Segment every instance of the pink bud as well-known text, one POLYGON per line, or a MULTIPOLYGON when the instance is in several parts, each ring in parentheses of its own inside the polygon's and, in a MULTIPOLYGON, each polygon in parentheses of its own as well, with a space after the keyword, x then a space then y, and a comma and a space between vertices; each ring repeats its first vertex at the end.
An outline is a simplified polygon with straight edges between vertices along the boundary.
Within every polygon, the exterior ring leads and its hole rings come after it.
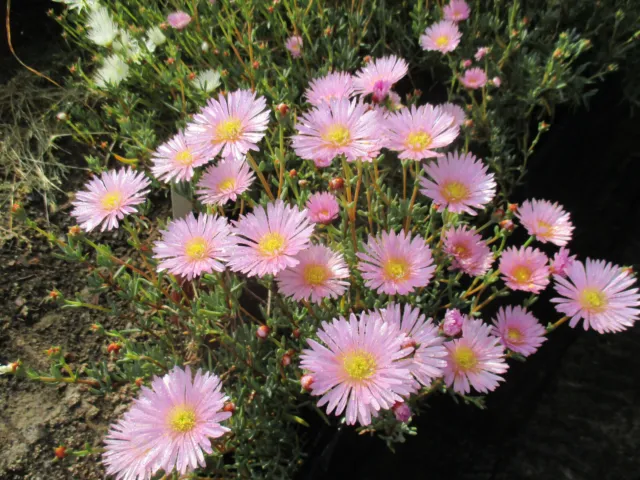
POLYGON ((313 382, 314 382, 314 379, 312 375, 307 374, 302 376, 300 382, 303 389, 307 391, 311 391, 313 382))
POLYGON ((396 418, 400 422, 405 423, 409 421, 412 415, 411 409, 406 403, 402 402, 396 402, 392 408, 396 418))
POLYGON ((462 63, 463 68, 468 68, 472 65, 472 61, 469 59, 465 59, 462 63))
POLYGON ((445 313, 445 317, 442 325, 443 331, 446 335, 451 336, 455 336, 459 334, 462 328, 464 317, 458 309, 450 309, 445 313))
POLYGON ((500 78, 496 76, 492 80, 492 82, 495 87, 499 87, 501 86, 501 82, 500 78))
POLYGON ((261 339, 266 339, 270 332, 270 330, 266 325, 262 325, 257 329, 256 334, 256 336, 261 339))

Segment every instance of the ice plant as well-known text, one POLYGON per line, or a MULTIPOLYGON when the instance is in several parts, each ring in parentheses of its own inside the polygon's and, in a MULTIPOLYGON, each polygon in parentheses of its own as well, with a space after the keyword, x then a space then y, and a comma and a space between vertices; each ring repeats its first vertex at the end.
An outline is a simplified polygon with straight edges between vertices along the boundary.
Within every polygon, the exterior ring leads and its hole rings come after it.
POLYGON ((559 296, 550 300, 556 304, 556 310, 570 317, 570 326, 575 327, 582 318, 584 330, 592 329, 600 333, 619 332, 631 327, 640 316, 640 295, 633 276, 618 266, 602 260, 595 260, 587 259, 585 263, 576 260, 568 269, 566 279, 559 275, 554 275, 554 288, 559 296))
POLYGON ((266 208, 258 207, 251 213, 241 216, 238 220, 233 222, 233 232, 236 236, 234 245, 230 254, 229 267, 234 271, 241 272, 250 276, 264 276, 268 274, 274 275, 288 267, 293 267, 301 263, 295 256, 307 247, 314 227, 309 220, 307 211, 286 205, 281 199, 268 204, 266 208))
POLYGON ((506 286, 513 290, 519 290, 536 293, 539 293, 546 288, 550 281, 549 276, 548 259, 546 255, 539 250, 531 247, 508 247, 502 254, 499 265, 499 271, 503 276, 506 286))
POLYGON ((518 209, 516 215, 527 231, 531 235, 535 235, 536 239, 544 243, 549 242, 559 246, 564 246, 570 241, 574 227, 571 222, 569 214, 557 203, 552 203, 548 201, 532 199, 534 200, 526 200, 518 209))
POLYGON ((550 273, 555 275, 559 275, 565 277, 573 264, 576 260, 576 255, 571 255, 569 250, 562 246, 559 251, 555 254, 550 264, 550 273))
POLYGON ((442 322, 442 330, 445 335, 450 336, 456 336, 462 331, 462 327, 465 321, 468 317, 464 315, 457 309, 448 309, 445 314, 444 318, 442 322))
POLYGON ((449 4, 448 4, 443 7, 443 14, 445 19, 454 22, 459 22, 468 19, 470 14, 470 8, 467 3, 463 0, 451 0, 449 4))
POLYGON ((496 184, 493 174, 489 173, 486 165, 470 153, 449 152, 445 158, 441 158, 426 165, 425 171, 432 181, 425 177, 421 179, 422 193, 439 205, 438 211, 446 209, 454 213, 467 213, 471 215, 476 215, 475 209, 481 209, 494 198, 496 190, 496 184))
POLYGON ((306 101, 315 106, 318 106, 323 103, 329 103, 333 100, 346 99, 350 99, 354 94, 353 78, 351 74, 343 72, 334 72, 319 78, 312 80, 305 92, 306 101))
POLYGON ((168 374, 154 379, 150 388, 143 386, 140 394, 122 420, 112 425, 106 438, 103 459, 108 475, 113 475, 117 478, 147 480, 157 471, 162 470, 168 474, 174 471, 183 474, 205 465, 204 454, 213 454, 211 439, 220 437, 230 430, 220 424, 231 416, 232 412, 222 411, 227 398, 221 391, 221 380, 214 374, 198 370, 193 377, 189 368, 174 367, 168 374))
POLYGON ((206 93, 209 93, 215 90, 220 86, 221 82, 221 76, 219 72, 215 70, 211 69, 207 69, 197 74, 197 76, 192 80, 192 84, 197 88, 206 93))
POLYGON ((92 6, 89 16, 88 21, 86 26, 88 31, 88 38, 94 43, 101 46, 107 46, 111 44, 118 34, 118 29, 117 25, 112 19, 108 9, 105 7, 100 5, 92 6))
POLYGON ((450 229, 445 233, 443 249, 445 253, 452 257, 452 267, 460 270, 472 276, 481 276, 487 273, 493 262, 493 255, 488 245, 483 241, 482 237, 473 230, 465 226, 458 226, 460 227, 450 229))
POLYGON ((354 84, 355 92, 364 96, 372 93, 374 102, 382 102, 386 98, 394 84, 403 78, 408 73, 408 66, 405 60, 394 55, 379 58, 369 63, 356 73, 354 84))
POLYGON ((420 38, 421 47, 425 50, 430 51, 438 51, 444 54, 454 51, 459 44, 462 36, 455 22, 444 20, 433 25, 427 28, 424 33, 420 38))
POLYGON ((160 46, 166 42, 166 37, 162 31, 159 27, 155 26, 147 31, 147 35, 146 37, 145 44, 147 48, 150 52, 154 52, 157 47, 160 46))
POLYGON ((472 89, 476 89, 481 88, 485 86, 487 82, 487 76, 485 71, 480 68, 475 67, 470 69, 466 70, 460 79, 460 82, 467 88, 472 89))
POLYGON ((94 76, 94 81, 99 88, 105 89, 111 86, 117 86, 128 77, 130 68, 128 64, 121 58, 115 54, 105 58, 103 65, 98 68, 94 76))
POLYGON ((171 13, 167 16, 167 20, 170 25, 175 29, 180 30, 184 29, 192 20, 191 16, 187 13, 183 11, 177 11, 171 13))
POLYGON ((250 169, 245 160, 226 159, 219 162, 207 168, 201 178, 198 184, 198 189, 196 192, 201 202, 205 204, 218 205, 223 205, 230 201, 236 202, 238 196, 249 189, 255 178, 254 174, 250 169))
POLYGON ((487 47, 479 47, 474 55, 474 57, 476 61, 480 61, 485 56, 489 53, 490 49, 487 47))
POLYGON ((447 363, 444 373, 444 380, 449 387, 453 387, 454 391, 461 394, 469 394, 472 388, 481 393, 485 393, 495 390, 500 382, 504 380, 502 376, 509 368, 505 360, 505 354, 504 347, 500 344, 499 339, 491 334, 491 326, 484 324, 481 320, 465 319, 462 328, 462 336, 444 344, 447 350, 447 355, 445 359, 447 363))
POLYGON ((135 206, 144 202, 150 182, 143 173, 134 171, 130 168, 116 170, 111 170, 104 173, 100 177, 95 177, 86 185, 86 189, 76 194, 76 199, 73 203, 74 207, 71 214, 78 222, 83 230, 91 231, 102 224, 101 231, 109 230, 118 227, 119 223, 126 215, 136 212, 135 206))
POLYGON ((295 35, 288 38, 285 44, 286 48, 290 53, 293 58, 297 58, 301 57, 301 52, 303 45, 303 40, 301 36, 295 35))
POLYGON ((312 339, 308 339, 309 348, 302 351, 300 367, 313 376, 310 394, 322 397, 318 403, 319 407, 327 405, 327 413, 342 414, 346 407, 346 424, 368 425, 381 409, 391 409, 396 402, 401 402, 403 398, 416 390, 417 385, 406 363, 397 361, 407 356, 412 351, 412 347, 402 348, 406 338, 393 324, 383 321, 379 313, 362 313, 357 317, 352 313, 348 320, 343 317, 336 318, 331 323, 323 322, 316 334, 322 343, 312 339))
POLYGON ((327 224, 332 222, 339 214, 340 208, 335 196, 328 192, 318 192, 310 196, 306 204, 310 219, 315 223, 327 224))
POLYGON ((426 286, 432 278, 435 268, 431 251, 424 239, 419 234, 414 237, 402 231, 398 233, 392 232, 382 232, 379 237, 370 236, 364 252, 356 253, 359 260, 358 266, 367 287, 380 293, 405 295, 417 288, 426 286))
POLYGON ((534 315, 521 306, 515 307, 508 307, 499 309, 493 322, 493 334, 501 339, 502 344, 511 351, 518 353, 526 357, 536 352, 545 340, 546 328, 538 321, 534 315))
POLYGON ((439 106, 444 113, 451 115, 454 119, 452 124, 459 127, 463 125, 466 119, 466 115, 463 109, 459 106, 452 103, 445 103, 439 106))
POLYGON ((226 218, 215 215, 201 214, 197 217, 191 212, 186 218, 173 220, 162 234, 161 240, 157 241, 154 246, 154 258, 159 260, 157 268, 159 272, 165 270, 174 275, 178 275, 190 280, 205 273, 218 272, 224 271, 231 244, 230 237, 230 229, 226 218))
POLYGON ((296 266, 290 267, 284 270, 277 275, 278 290, 285 296, 297 301, 310 299, 313 303, 321 303, 324 298, 337 298, 343 295, 348 287, 349 270, 342 254, 333 251, 322 245, 314 245, 300 252, 296 257, 299 262, 296 266))
POLYGON ((189 145, 185 136, 181 131, 172 138, 158 147, 152 156, 152 162, 151 171, 155 177, 167 183, 173 182, 188 181, 193 177, 195 168, 208 163, 209 159, 194 151, 193 147, 189 145))

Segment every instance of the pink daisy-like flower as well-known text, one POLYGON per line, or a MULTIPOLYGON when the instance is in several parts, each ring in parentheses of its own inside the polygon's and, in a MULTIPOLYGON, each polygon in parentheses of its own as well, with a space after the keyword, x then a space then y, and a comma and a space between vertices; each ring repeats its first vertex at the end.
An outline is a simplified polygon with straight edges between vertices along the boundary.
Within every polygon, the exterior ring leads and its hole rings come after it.
POLYGON ((479 61, 485 56, 489 53, 490 49, 487 47, 479 47, 474 55, 475 61, 479 61))
POLYGON ((462 126, 466 119, 466 115, 463 109, 459 106, 452 103, 446 103, 439 106, 443 112, 453 117, 454 121, 453 120, 452 126, 458 126, 458 127, 462 126))
POLYGON ((491 334, 491 326, 485 324, 480 320, 465 319, 462 328, 462 338, 452 340, 444 344, 447 350, 446 365, 444 373, 444 380, 449 387, 453 386, 454 391, 461 394, 469 394, 472 388, 481 393, 486 393, 495 390, 500 382, 505 379, 501 376, 508 370, 508 365, 505 360, 505 351, 498 338, 491 334))
POLYGON ((405 60, 394 55, 390 55, 374 60, 357 72, 354 82, 355 92, 364 96, 371 94, 373 95, 373 102, 378 103, 384 101, 394 84, 403 78, 408 73, 408 65, 405 60))
POLYGON ((190 280, 203 274, 214 271, 221 272, 225 269, 224 263, 228 258, 228 251, 232 244, 230 237, 231 232, 226 218, 215 215, 201 214, 196 218, 192 212, 187 217, 171 221, 166 230, 162 232, 162 239, 156 242, 153 249, 155 258, 160 261, 157 267, 158 271, 168 270, 171 274, 183 276, 190 280))
POLYGON ((534 315, 521 306, 509 307, 499 309, 493 322, 494 327, 492 333, 501 339, 502 344, 507 348, 526 357, 536 352, 545 340, 546 329, 539 322, 534 315))
POLYGON ((335 196, 328 192, 311 194, 306 204, 310 219, 315 223, 327 224, 332 222, 339 215, 340 208, 335 196))
POLYGON ((472 89, 476 89, 481 88, 485 86, 487 82, 487 76, 484 70, 476 67, 466 70, 461 78, 460 77, 460 82, 467 88, 472 89))
POLYGON ((318 106, 324 103, 329 103, 333 100, 350 99, 354 94, 353 78, 351 74, 343 72, 330 73, 323 77, 318 78, 311 81, 304 95, 307 101, 314 106, 318 106))
POLYGON ((557 311, 571 317, 570 326, 575 327, 582 318, 584 330, 591 328, 601 333, 622 331, 632 326, 640 316, 640 297, 633 275, 618 266, 604 261, 587 259, 585 264, 576 260, 569 269, 566 278, 554 274, 554 288, 560 296, 552 299, 556 306, 557 311))
POLYGON ((450 336, 455 336, 459 334, 465 321, 468 317, 464 315, 457 309, 448 309, 445 314, 444 318, 442 322, 442 330, 445 335, 450 336))
POLYGON ((467 213, 471 215, 476 215, 475 209, 481 209, 492 200, 496 192, 496 184, 493 174, 487 173, 488 169, 486 165, 470 153, 449 152, 446 157, 438 159, 430 163, 425 167, 425 171, 434 181, 425 177, 421 178, 422 193, 439 205, 438 210, 442 212, 445 208, 454 213, 467 213))
POLYGON ((454 124, 455 120, 449 115, 443 112, 441 108, 428 104, 418 107, 412 106, 391 114, 383 124, 384 130, 385 145, 388 149, 400 152, 398 158, 403 159, 421 160, 426 158, 439 157, 444 155, 434 150, 448 146, 455 140, 459 133, 459 127, 454 124))
POLYGON ((427 28, 424 33, 420 38, 420 43, 423 49, 429 51, 438 51, 444 54, 454 51, 459 44, 462 36, 455 22, 447 20, 437 23, 427 28))
POLYGON ((292 144, 297 155, 304 159, 311 160, 319 167, 329 166, 334 158, 343 155, 351 162, 358 160, 369 161, 379 153, 380 147, 380 141, 378 113, 372 110, 367 111, 367 106, 355 99, 351 101, 344 99, 332 100, 329 104, 324 103, 299 117, 296 127, 298 133, 293 137, 292 144))
POLYGON ((100 176, 90 180, 83 191, 77 192, 76 199, 73 203, 74 208, 70 215, 76 218, 82 229, 88 232, 102 224, 101 231, 110 230, 118 227, 119 223, 126 215, 136 212, 134 206, 144 202, 151 181, 141 172, 136 172, 130 168, 117 170, 112 170, 105 172, 100 176))
POLYGON ((370 236, 364 252, 358 252, 357 256, 360 260, 358 266, 367 287, 375 290, 379 293, 406 295, 416 288, 426 286, 432 278, 435 268, 431 251, 424 239, 417 234, 412 240, 411 234, 407 234, 403 231, 397 234, 393 231, 383 232, 379 238, 370 236))
POLYGON ((181 474, 205 466, 204 453, 213 454, 211 439, 220 437, 230 430, 219 423, 231 417, 231 412, 222 411, 227 397, 222 393, 220 379, 214 374, 198 370, 193 378, 189 366, 184 369, 176 367, 167 374, 154 379, 150 388, 142 386, 141 393, 121 421, 112 425, 105 440, 106 445, 103 459, 108 475, 114 475, 117 479, 134 480, 148 480, 156 471, 163 470, 168 474, 175 470, 181 474))
POLYGON ((443 10, 444 18, 447 20, 454 22, 459 22, 468 19, 470 14, 470 8, 467 3, 463 0, 451 0, 448 5, 444 6, 443 10))
POLYGON ((490 268, 493 262, 493 255, 489 247, 483 240, 481 236, 471 229, 465 226, 460 226, 457 228, 451 228, 445 233, 443 250, 453 258, 452 263, 452 268, 459 269, 472 276, 480 276, 485 275, 490 268))
POLYGON ((576 255, 570 255, 570 251, 564 247, 561 247, 559 251, 555 254, 551 262, 550 267, 550 273, 555 275, 559 275, 565 277, 573 264, 576 260, 576 255))
POLYGON ((342 254, 333 251, 327 247, 320 245, 314 245, 300 252, 296 257, 299 262, 296 266, 287 268, 278 274, 276 278, 279 290, 284 296, 292 298, 297 301, 310 298, 311 302, 320 303, 325 297, 336 298, 342 296, 348 287, 349 270, 342 254))
POLYGON ((296 258, 297 254, 308 247, 310 238, 314 228, 308 217, 308 212, 285 204, 281 199, 268 204, 266 208, 258 207, 251 213, 241 216, 238 220, 233 222, 233 232, 236 236, 235 243, 230 252, 229 266, 233 271, 245 273, 249 276, 264 276, 268 274, 274 275, 286 268, 295 267, 300 261, 296 258))
POLYGON ((515 247, 509 247, 502 254, 498 270, 502 273, 506 286, 513 290, 520 290, 530 292, 537 294, 546 288, 550 281, 549 276, 548 259, 546 255, 539 250, 531 247, 522 247, 518 249, 515 247))
POLYGON ((308 343, 311 348, 302 351, 300 367, 309 372, 314 378, 311 388, 311 395, 322 396, 317 406, 327 405, 327 412, 340 416, 346 407, 346 423, 368 425, 381 409, 390 409, 397 402, 416 391, 418 385, 405 362, 398 361, 411 353, 412 348, 402 348, 406 338, 393 324, 383 321, 378 312, 370 314, 363 312, 357 317, 352 313, 348 321, 342 317, 335 319, 330 323, 324 322, 316 334, 323 344, 309 338, 308 343))
POLYGON ((195 168, 207 163, 209 159, 193 151, 193 148, 187 143, 185 135, 181 132, 176 135, 168 141, 157 148, 152 157, 153 165, 150 170, 158 179, 168 183, 172 181, 188 181, 193 177, 195 168))
POLYGON ((180 30, 184 29, 192 20, 191 16, 187 13, 183 11, 175 11, 177 12, 170 13, 167 18, 168 23, 174 28, 180 30))
POLYGON ((202 204, 223 205, 229 201, 235 202, 238 196, 250 188, 255 178, 254 174, 244 160, 237 160, 229 158, 209 167, 204 173, 198 184, 199 190, 196 191, 202 204))
POLYGON ((303 45, 303 41, 302 37, 293 35, 286 40, 285 46, 290 53, 293 58, 297 58, 301 57, 301 52, 303 45))
POLYGON ((548 201, 535 199, 530 201, 526 200, 518 209, 516 215, 527 230, 530 235, 535 235, 536 239, 544 243, 549 242, 559 246, 564 246, 570 241, 574 227, 571 222, 569 214, 557 203, 552 203, 548 201))
POLYGON ((221 153, 223 158, 231 157, 237 160, 242 160, 249 150, 258 151, 257 143, 264 137, 269 119, 269 113, 266 107, 266 99, 261 96, 257 98, 255 94, 248 90, 240 90, 224 95, 220 94, 218 99, 209 99, 207 106, 194 116, 192 123, 188 125, 186 133, 189 143, 203 156, 210 159, 221 153))
POLYGON ((445 339, 438 334, 438 326, 433 324, 431 319, 426 320, 425 315, 420 313, 419 308, 413 308, 406 303, 402 309, 399 304, 390 304, 387 308, 380 311, 383 320, 396 326, 399 331, 407 335, 407 339, 403 346, 411 346, 415 348, 412 356, 406 359, 399 360, 407 365, 418 382, 425 386, 429 386, 434 379, 442 376, 446 362, 443 358, 448 354, 443 344, 445 339))

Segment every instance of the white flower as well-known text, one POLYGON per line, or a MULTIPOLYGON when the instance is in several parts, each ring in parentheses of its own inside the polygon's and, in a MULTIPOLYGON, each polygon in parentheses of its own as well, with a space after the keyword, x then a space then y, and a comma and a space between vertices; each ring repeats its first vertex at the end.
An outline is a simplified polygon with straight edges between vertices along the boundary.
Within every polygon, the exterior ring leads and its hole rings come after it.
POLYGON ((82 12, 82 10, 86 8, 89 9, 93 8, 96 4, 96 0, 52 0, 55 2, 64 4, 71 10, 78 10, 78 12, 82 12))
POLYGON ((147 33, 147 38, 145 42, 146 47, 150 52, 154 52, 156 48, 161 45, 166 41, 166 37, 158 26, 151 28, 147 33))
POLYGON ((14 368, 15 367, 11 364, 7 364, 9 365, 0 365, 0 375, 1 375, 13 372, 14 368))
POLYGON ((118 33, 118 27, 111 17, 108 10, 103 6, 97 6, 92 8, 87 25, 89 39, 98 45, 107 46, 111 44, 118 33))
POLYGON ((120 31, 120 36, 119 40, 114 41, 113 46, 114 50, 122 53, 129 59, 139 64, 142 53, 138 41, 132 37, 127 31, 120 31))
POLYGON ((103 65, 98 70, 95 75, 95 82, 99 88, 106 88, 109 86, 113 86, 117 85, 128 76, 129 71, 129 67, 125 61, 115 54, 106 58, 103 65))
POLYGON ((203 43, 202 41, 201 48, 202 52, 206 52, 205 53, 209 50, 210 46, 208 42, 204 41, 203 43))
POLYGON ((210 69, 200 72, 192 81, 193 85, 203 91, 208 93, 213 91, 220 86, 220 73, 214 70, 210 69))

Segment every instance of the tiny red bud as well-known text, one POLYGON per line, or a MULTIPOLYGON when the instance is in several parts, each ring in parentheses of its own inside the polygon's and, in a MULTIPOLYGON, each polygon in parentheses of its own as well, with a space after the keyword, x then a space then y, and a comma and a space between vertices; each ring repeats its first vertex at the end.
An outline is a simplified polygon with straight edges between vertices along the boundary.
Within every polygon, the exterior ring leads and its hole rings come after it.
POLYGON ((499 223, 500 227, 508 231, 513 231, 515 228, 515 226, 511 220, 504 220, 499 223))
POLYGON ((143 378, 138 377, 135 381, 135 385, 140 388, 141 387, 142 387, 144 381, 143 378))
POLYGON ((256 336, 261 339, 264 339, 269 335, 270 331, 269 327, 265 325, 261 325, 257 330, 256 332, 256 336))
POLYGON ((281 116, 285 116, 289 111, 289 106, 285 103, 280 103, 277 107, 277 109, 281 116))
POLYGON ((306 180, 302 179, 298 181, 298 185, 302 188, 305 188, 308 184, 309 182, 306 180))
POLYGON ((223 409, 224 412, 231 412, 231 413, 235 412, 236 407, 234 403, 229 401, 230 402, 225 402, 223 409))
POLYGON ((175 62, 175 58, 171 57, 169 57, 166 61, 167 64, 169 65, 173 65, 175 62))
POLYGON ((300 380, 302 388, 307 391, 309 391, 312 389, 312 385, 314 381, 314 379, 312 375, 306 374, 308 375, 303 375, 300 380))
POLYGON ((188 79, 192 81, 193 80, 196 78, 196 73, 194 72, 192 72, 188 74, 188 79))
POLYGON ((274 7, 273 6, 269 6, 268 8, 268 12, 271 13, 275 12, 274 11, 274 7))
POLYGON ((45 353, 49 356, 51 356, 56 355, 60 353, 60 347, 49 347, 51 348, 47 349, 45 353))
POLYGON ((503 217, 505 213, 503 209, 502 208, 498 208, 494 211, 493 215, 497 217, 503 217))
POLYGON ((54 453, 56 458, 61 459, 65 458, 66 454, 66 447, 62 446, 58 446, 58 447, 54 449, 54 453))
POLYGON ((121 345, 117 343, 113 342, 114 343, 109 344, 107 348, 107 353, 112 354, 110 353, 118 354, 121 348, 121 345))
POLYGON ((48 296, 50 299, 54 299, 54 300, 58 298, 60 294, 59 293, 57 290, 53 290, 49 292, 48 296))
POLYGON ((253 70, 254 69, 258 69, 260 66, 260 64, 257 60, 252 63, 253 70))
POLYGON ((329 189, 332 190, 340 190, 344 185, 344 181, 341 177, 337 177, 330 180, 329 185, 329 189))
POLYGON ((367 64, 371 62, 372 61, 372 57, 370 55, 366 55, 363 60, 365 64, 367 64))
POLYGON ((95 332, 99 331, 101 327, 99 326, 101 325, 96 324, 92 324, 90 328, 91 328, 91 330, 95 332))
POLYGON ((295 178, 297 175, 297 171, 295 169, 291 169, 289 172, 289 175, 291 178, 295 178))
POLYGON ((281 365, 284 367, 286 367, 291 364, 291 357, 288 353, 284 355, 283 356, 281 360, 281 365))
POLYGON ((508 210, 513 213, 517 212, 518 208, 518 204, 514 204, 516 203, 512 204, 508 204, 508 210))
POLYGON ((13 203, 11 207, 11 212, 15 214, 16 213, 21 209, 21 205, 18 203, 13 203))
POLYGON ((292 334, 296 339, 300 337, 301 333, 299 329, 297 328, 293 330, 292 334))

